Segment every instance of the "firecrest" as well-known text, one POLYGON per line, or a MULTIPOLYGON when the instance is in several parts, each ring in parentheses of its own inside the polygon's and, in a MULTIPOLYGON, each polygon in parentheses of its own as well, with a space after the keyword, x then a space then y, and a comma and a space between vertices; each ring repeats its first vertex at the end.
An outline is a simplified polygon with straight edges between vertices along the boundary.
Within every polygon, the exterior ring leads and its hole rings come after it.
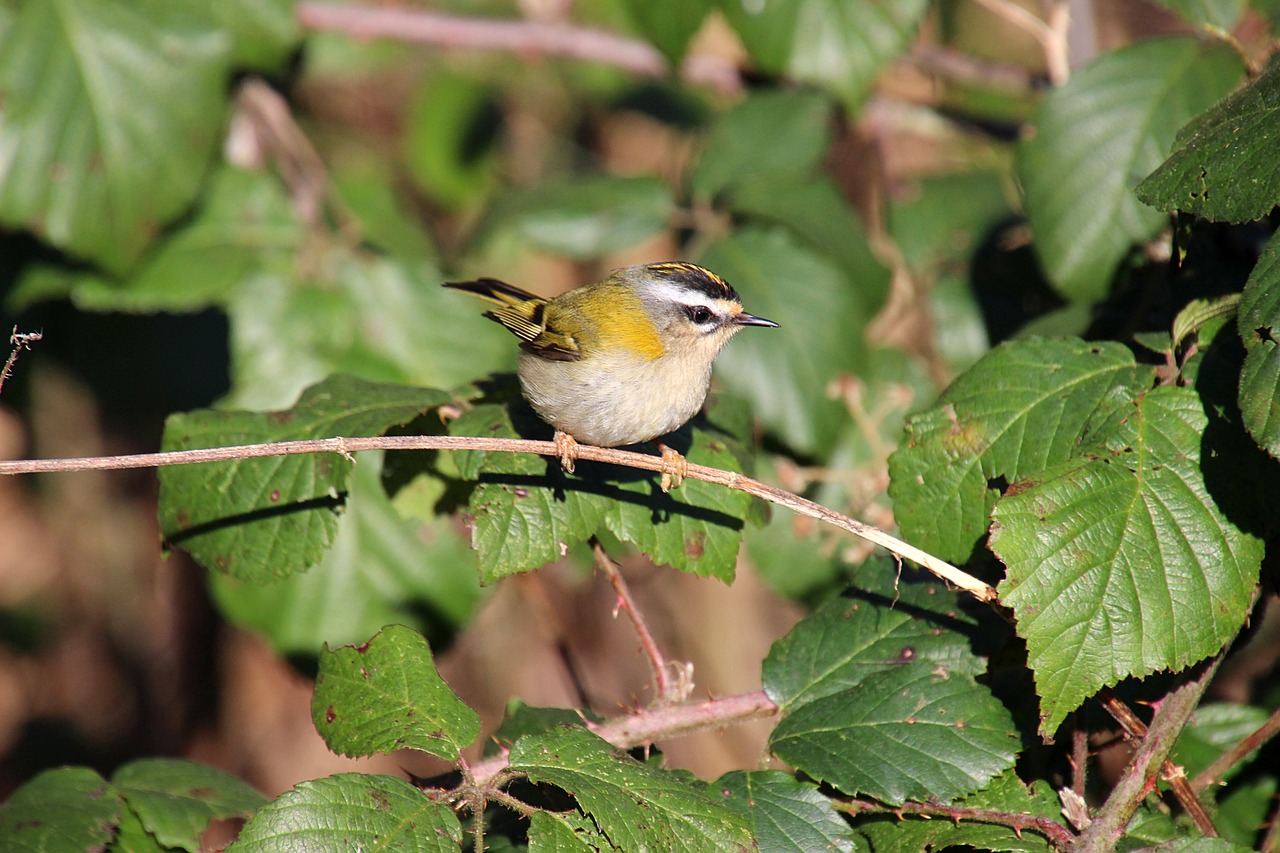
MULTIPOLYGON (((671 262, 627 267, 613 272, 601 282, 585 285, 549 300, 492 278, 444 284, 482 297, 498 306, 484 313, 521 338, 518 371, 524 397, 542 419, 555 428, 555 441, 563 468, 573 471, 578 442, 610 448, 654 440, 681 427, 700 410, 708 393, 713 361, 732 336, 745 326, 777 327, 774 322, 746 313, 734 288, 716 274, 690 263, 671 262)), ((663 458, 662 489, 678 486, 686 469, 682 455, 659 442, 663 458)))

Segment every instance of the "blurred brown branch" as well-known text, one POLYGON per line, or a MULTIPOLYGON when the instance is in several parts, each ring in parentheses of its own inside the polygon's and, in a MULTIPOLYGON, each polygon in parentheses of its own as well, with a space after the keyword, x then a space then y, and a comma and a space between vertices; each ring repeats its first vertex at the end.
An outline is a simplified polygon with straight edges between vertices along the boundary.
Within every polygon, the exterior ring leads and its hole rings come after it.
MULTIPOLYGON (((649 43, 596 29, 554 22, 473 18, 414 10, 327 3, 302 2, 294 9, 299 22, 308 29, 339 32, 357 38, 381 38, 458 48, 502 50, 518 53, 560 56, 606 64, 644 76, 665 77, 673 72, 667 58, 649 43)), ((708 85, 726 93, 742 89, 741 75, 735 64, 721 57, 697 53, 686 58, 680 73, 687 82, 708 85)))

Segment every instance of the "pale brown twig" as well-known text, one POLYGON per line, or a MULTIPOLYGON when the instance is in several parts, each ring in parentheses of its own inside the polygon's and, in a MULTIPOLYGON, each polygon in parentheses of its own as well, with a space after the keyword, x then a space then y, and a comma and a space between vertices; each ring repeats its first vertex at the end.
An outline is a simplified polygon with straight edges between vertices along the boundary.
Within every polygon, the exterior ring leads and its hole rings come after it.
POLYGON ((1224 753, 1190 781, 1190 787, 1197 792, 1201 791, 1218 781, 1224 774, 1247 756, 1280 733, 1280 709, 1273 712, 1261 726, 1224 753))
MULTIPOLYGON (((643 76, 664 77, 671 73, 670 63, 662 53, 648 43, 601 30, 552 21, 484 19, 399 8, 311 2, 301 2, 294 8, 298 21, 307 29, 340 32, 356 38, 380 38, 449 47, 500 50, 523 54, 553 55, 605 64, 643 76)), ((687 82, 709 85, 727 93, 742 89, 741 75, 734 63, 720 57, 699 54, 686 57, 681 73, 687 82)))
MULTIPOLYGON (((587 727, 604 740, 621 749, 647 745, 661 739, 683 736, 706 730, 722 728, 732 723, 740 723, 774 716, 781 711, 761 690, 697 703, 670 705, 641 711, 601 723, 586 723, 587 727)), ((504 753, 471 765, 471 771, 477 782, 482 783, 505 770, 510 763, 504 753)))
MULTIPOLYGON (((336 451, 344 456, 366 450, 415 450, 438 449, 520 452, 556 457, 558 452, 552 441, 456 436, 386 436, 370 437, 313 439, 123 456, 0 462, 0 475, 81 470, 104 470, 151 467, 336 451)), ((847 531, 918 564, 981 601, 996 602, 996 589, 954 566, 884 532, 807 499, 734 472, 689 463, 686 477, 734 488, 847 531)), ((660 457, 618 449, 579 445, 578 459, 609 463, 661 473, 665 463, 660 457)))

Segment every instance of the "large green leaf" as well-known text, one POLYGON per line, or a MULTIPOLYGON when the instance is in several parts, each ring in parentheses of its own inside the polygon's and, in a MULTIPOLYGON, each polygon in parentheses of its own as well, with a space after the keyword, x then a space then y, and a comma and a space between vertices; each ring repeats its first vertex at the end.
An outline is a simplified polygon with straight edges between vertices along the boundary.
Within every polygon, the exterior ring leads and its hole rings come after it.
POLYGON ((400 516, 405 492, 398 493, 394 506, 385 493, 378 453, 362 454, 351 478, 346 511, 340 515, 332 545, 310 570, 265 583, 249 583, 217 572, 209 575, 210 590, 222 613, 234 623, 262 634, 281 654, 312 655, 326 643, 334 646, 361 642, 387 624, 405 624, 430 637, 447 638, 467 620, 481 596, 476 555, 451 519, 423 511, 421 522, 400 516))
POLYGON ((225 119, 230 39, 211 20, 208 4, 197 0, 46 0, 21 4, 0 47, 0 223, 31 230, 55 246, 118 273, 128 268, 167 224, 193 202, 217 146, 225 119))
POLYGON ((79 767, 64 767, 44 771, 20 787, 0 808, 0 838, 6 849, 19 853, 102 850, 111 840, 126 811, 121 795, 93 770, 79 767))
POLYGON ((157 758, 134 761, 121 767, 113 774, 112 783, 124 796, 132 813, 136 815, 147 834, 166 849, 178 848, 195 853, 205 850, 200 838, 212 820, 238 817, 249 818, 268 800, 243 782, 216 768, 190 761, 157 758))
POLYGON ((956 594, 937 581, 922 582, 902 580, 886 571, 867 582, 868 571, 858 575, 864 588, 850 587, 842 597, 831 600, 800 622, 772 647, 762 667, 763 686, 770 699, 786 710, 828 695, 852 691, 872 674, 911 665, 923 665, 972 676, 985 672, 985 662, 971 651, 969 639, 957 629, 974 627, 974 620, 960 612, 956 594))
MULTIPOLYGON (((285 577, 313 566, 332 542, 338 526, 338 513, 344 502, 353 461, 338 454, 307 454, 166 467, 160 470, 160 522, 166 540, 183 548, 204 566, 247 580, 262 581, 285 577)), ((292 409, 271 413, 208 410, 172 415, 167 422, 162 446, 168 451, 309 438, 375 436, 451 399, 447 393, 431 389, 373 383, 339 375, 307 390, 292 409)))
POLYGON ((907 664, 870 674, 853 689, 831 693, 792 708, 771 734, 770 747, 784 761, 812 778, 831 785, 848 794, 866 794, 890 804, 929 799, 945 801, 971 793, 1012 766, 1020 744, 1009 713, 990 691, 967 675, 926 664, 907 664))
POLYGON ((1017 633, 1027 640, 1029 661, 1041 700, 1041 733, 1050 737, 1067 714, 1102 687, 1161 670, 1180 670, 1218 651, 1241 627, 1259 574, 1263 548, 1261 540, 1237 528, 1218 507, 1207 488, 1201 462, 1219 454, 1223 448, 1204 446, 1207 417, 1194 390, 1164 385, 1115 410, 1093 428, 1096 445, 1089 454, 1021 484, 998 502, 993 515, 991 547, 1007 566, 1007 577, 999 586, 1001 600, 1015 611, 1017 633))
POLYGON ((704 791, 694 778, 638 763, 584 728, 566 727, 551 733, 522 737, 510 751, 510 770, 527 775, 532 782, 553 784, 570 794, 611 843, 624 850, 660 850, 672 853, 749 849, 754 845, 746 816, 704 791))
POLYGON ((1244 425, 1256 442, 1274 456, 1280 458, 1280 325, 1280 236, 1272 236, 1248 279, 1239 307, 1237 324, 1247 352, 1240 378, 1239 401, 1244 425))
POLYGON ((449 804, 432 800, 405 780, 389 776, 345 773, 303 782, 261 809, 242 829, 237 840, 227 849, 227 853, 346 853, 355 850, 411 850, 417 853, 458 853, 462 840, 462 827, 449 804))
POLYGON ((833 103, 819 92, 766 91, 753 93, 718 118, 707 138, 700 156, 690 175, 691 189, 695 195, 713 197, 729 189, 765 180, 788 179, 809 179, 818 167, 831 139, 830 119, 833 103), (768 139, 768 145, 759 144, 762 139, 768 139))
POLYGON ((462 701, 439 676, 425 638, 405 626, 390 625, 361 646, 348 646, 332 650, 327 647, 322 655, 312 702, 312 721, 330 749, 347 756, 360 757, 407 748, 422 750, 453 762, 459 759, 460 750, 475 740, 480 728, 480 716, 462 701))
POLYGON ((827 387, 841 375, 856 374, 867 363, 862 334, 869 317, 864 311, 868 302, 839 266, 798 241, 787 230, 746 227, 711 245, 700 260, 739 289, 748 311, 778 322, 782 328, 747 330, 735 338, 717 360, 716 377, 726 388, 751 403, 754 412, 766 427, 800 452, 820 455, 826 453, 847 421, 846 408, 827 394, 827 387))
POLYGON ((1188 22, 1229 32, 1238 20, 1246 7, 1246 0, 1156 0, 1159 4, 1175 12, 1188 22))
POLYGON ((1187 125, 1178 135, 1178 149, 1137 187, 1137 195, 1144 202, 1161 210, 1182 210, 1213 221, 1247 222, 1263 217, 1280 202, 1280 161, 1274 155, 1280 140, 1280 56, 1274 57, 1263 73, 1187 125))
POLYGON ((1136 365, 1129 350, 1118 344, 1034 338, 1002 344, 954 382, 933 409, 909 418, 906 439, 889 460, 890 494, 894 501, 896 518, 907 540, 943 559, 966 562, 988 527, 988 516, 1003 486, 1073 457, 1088 421, 1099 408, 1127 401, 1151 380, 1149 371, 1136 365))
POLYGON ((701 27, 707 15, 714 5, 714 0, 642 0, 625 0, 624 5, 642 34, 664 53, 674 66, 678 67, 691 40, 701 27))
POLYGON ((244 281, 227 309, 231 319, 234 394, 225 404, 254 409, 286 407, 303 388, 335 372, 351 373, 371 380, 411 383, 446 388, 469 382, 485 372, 507 368, 514 364, 517 341, 481 316, 480 305, 440 286, 442 274, 427 262, 412 264, 377 254, 334 246, 310 251, 307 267, 293 263, 288 271, 264 270, 244 281))
POLYGON ((228 167, 217 171, 193 219, 164 239, 138 268, 122 279, 63 267, 42 267, 25 277, 20 288, 9 299, 17 307, 37 300, 66 295, 80 308, 99 311, 176 312, 232 303, 241 285, 263 268, 289 270, 305 230, 297 220, 279 183, 272 176, 246 172, 228 167))
POLYGON ((1132 245, 1151 237, 1166 218, 1140 203, 1131 190, 1170 151, 1179 127, 1231 90, 1244 72, 1237 54, 1226 45, 1179 37, 1144 41, 1101 56, 1042 102, 1033 119, 1035 134, 1020 146, 1018 164, 1036 249, 1050 280, 1063 295, 1073 300, 1094 301, 1106 295, 1113 271, 1132 245))
POLYGON ((767 72, 822 85, 841 97, 850 108, 859 106, 881 68, 904 51, 913 39, 917 27, 929 5, 928 0, 757 0, 721 0, 720 7, 758 67, 767 72))
POLYGON ((711 790, 719 792, 729 806, 745 814, 750 820, 759 849, 771 853, 809 853, 813 851, 837 851, 843 853, 866 849, 850 836, 849 827, 832 806, 832 801, 822 794, 815 785, 797 780, 793 775, 774 770, 734 771, 724 775, 711 784, 711 790))
POLYGON ((740 182, 729 191, 726 203, 734 213, 767 223, 784 225, 798 241, 842 267, 850 282, 849 293, 859 301, 863 317, 871 317, 882 308, 889 289, 891 271, 873 253, 864 227, 831 179, 825 176, 786 176, 740 182))

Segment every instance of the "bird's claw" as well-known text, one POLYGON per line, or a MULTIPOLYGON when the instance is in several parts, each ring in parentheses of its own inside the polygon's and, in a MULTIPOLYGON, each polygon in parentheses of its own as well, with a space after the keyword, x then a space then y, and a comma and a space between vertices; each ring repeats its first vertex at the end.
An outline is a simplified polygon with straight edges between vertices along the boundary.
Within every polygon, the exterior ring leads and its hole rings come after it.
POLYGON ((665 493, 680 487, 687 473, 687 459, 677 451, 661 443, 658 443, 663 464, 661 471, 660 489, 665 493))
POLYGON ((575 463, 578 456, 578 444, 573 436, 560 430, 556 430, 553 439, 557 455, 564 471, 572 474, 575 469, 575 463))

